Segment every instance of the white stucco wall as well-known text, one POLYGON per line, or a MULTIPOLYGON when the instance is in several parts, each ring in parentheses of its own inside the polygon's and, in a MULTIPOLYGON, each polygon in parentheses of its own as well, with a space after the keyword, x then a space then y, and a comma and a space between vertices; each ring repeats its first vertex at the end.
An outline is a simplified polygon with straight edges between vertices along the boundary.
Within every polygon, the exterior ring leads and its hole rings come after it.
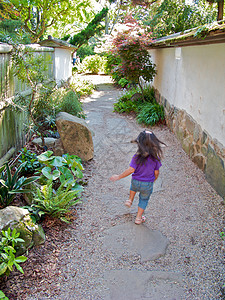
POLYGON ((67 49, 57 48, 55 48, 55 79, 57 83, 60 83, 61 81, 65 81, 69 79, 72 75, 72 65, 71 50, 67 49))
POLYGON ((166 48, 150 50, 152 61, 157 65, 157 74, 153 81, 153 85, 160 93, 164 97, 173 105, 180 109, 185 110, 202 128, 208 132, 213 139, 215 138, 225 146, 225 44, 219 44, 192 46, 177 48, 166 48))

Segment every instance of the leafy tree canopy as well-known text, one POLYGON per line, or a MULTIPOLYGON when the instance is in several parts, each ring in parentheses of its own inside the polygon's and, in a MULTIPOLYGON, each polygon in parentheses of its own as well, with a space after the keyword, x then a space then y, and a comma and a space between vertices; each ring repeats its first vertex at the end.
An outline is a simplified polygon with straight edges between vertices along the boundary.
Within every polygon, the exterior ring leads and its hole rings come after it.
POLYGON ((200 1, 196 4, 189 5, 185 4, 185 0, 164 0, 160 5, 156 4, 156 5, 151 6, 148 16, 143 21, 144 25, 148 27, 148 30, 152 32, 154 37, 158 38, 164 36, 179 32, 183 32, 185 30, 209 23, 210 23, 216 20, 216 14, 217 16, 216 8, 209 5, 204 0, 200 1))
POLYGON ((94 19, 88 24, 86 28, 79 33, 73 36, 74 37, 67 36, 63 39, 69 39, 69 42, 73 45, 77 46, 78 48, 82 45, 88 42, 88 40, 96 34, 99 34, 104 28, 104 27, 101 23, 102 20, 106 17, 108 10, 108 8, 103 8, 99 13, 95 15, 94 19))
POLYGON ((82 22, 86 19, 89 19, 91 14, 91 1, 89 0, 84 1, 80 0, 50 0, 0 0, 0 17, 5 20, 5 19, 18 20, 22 22, 22 27, 31 37, 31 42, 36 42, 45 34, 49 27, 56 27, 63 26, 67 23, 71 24, 76 20, 82 22))

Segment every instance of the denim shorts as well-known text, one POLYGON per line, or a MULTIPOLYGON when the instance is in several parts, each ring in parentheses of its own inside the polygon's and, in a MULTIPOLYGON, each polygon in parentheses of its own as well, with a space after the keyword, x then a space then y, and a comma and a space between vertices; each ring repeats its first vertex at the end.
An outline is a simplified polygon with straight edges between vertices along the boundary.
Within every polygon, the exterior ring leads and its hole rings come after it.
POLYGON ((139 192, 139 202, 138 206, 143 209, 145 210, 147 206, 148 202, 153 191, 153 182, 146 182, 140 181, 133 179, 132 178, 131 183, 130 190, 132 191, 139 192))

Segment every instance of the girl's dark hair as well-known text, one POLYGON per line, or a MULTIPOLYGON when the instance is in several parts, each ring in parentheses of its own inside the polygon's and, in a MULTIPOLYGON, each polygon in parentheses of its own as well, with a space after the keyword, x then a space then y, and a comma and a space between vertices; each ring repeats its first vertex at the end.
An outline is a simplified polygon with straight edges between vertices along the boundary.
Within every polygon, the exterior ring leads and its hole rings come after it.
POLYGON ((134 142, 137 142, 138 146, 138 149, 136 155, 136 163, 142 165, 149 155, 151 159, 159 161, 162 156, 162 150, 160 144, 165 144, 158 139, 153 132, 145 130, 140 133, 137 138, 134 142))

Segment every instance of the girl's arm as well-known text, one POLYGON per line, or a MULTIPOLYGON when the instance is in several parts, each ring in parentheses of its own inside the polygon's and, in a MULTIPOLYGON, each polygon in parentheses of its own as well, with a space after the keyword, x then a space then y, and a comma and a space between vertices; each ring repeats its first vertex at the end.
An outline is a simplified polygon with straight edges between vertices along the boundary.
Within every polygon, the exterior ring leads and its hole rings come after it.
POLYGON ((159 170, 156 170, 154 171, 155 179, 154 181, 156 181, 159 175, 159 170))
POLYGON ((114 175, 109 179, 114 182, 115 181, 119 180, 130 175, 130 174, 134 173, 135 169, 131 167, 130 167, 127 169, 122 173, 118 175, 114 175))

